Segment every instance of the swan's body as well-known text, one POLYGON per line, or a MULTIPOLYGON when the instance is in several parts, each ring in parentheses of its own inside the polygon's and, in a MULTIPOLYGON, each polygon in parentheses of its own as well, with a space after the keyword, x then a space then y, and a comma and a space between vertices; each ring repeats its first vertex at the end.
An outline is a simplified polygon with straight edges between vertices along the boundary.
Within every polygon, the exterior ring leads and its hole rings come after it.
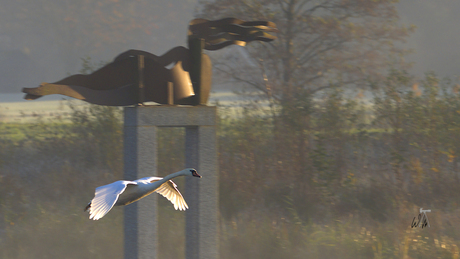
POLYGON ((196 173, 195 169, 189 168, 169 175, 163 178, 159 177, 147 177, 132 181, 121 180, 104 186, 96 187, 95 196, 86 207, 84 211, 89 210, 90 215, 89 219, 97 220, 103 217, 111 210, 113 206, 123 206, 135 202, 152 193, 157 192, 173 203, 175 210, 184 210, 188 208, 188 206, 178 189, 176 184, 170 179, 180 176, 187 176, 202 177, 196 173))

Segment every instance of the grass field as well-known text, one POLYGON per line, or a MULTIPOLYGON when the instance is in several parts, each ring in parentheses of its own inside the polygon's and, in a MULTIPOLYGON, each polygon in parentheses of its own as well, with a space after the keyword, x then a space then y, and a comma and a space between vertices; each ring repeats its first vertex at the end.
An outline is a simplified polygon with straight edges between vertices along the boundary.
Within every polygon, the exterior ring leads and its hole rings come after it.
MULTIPOLYGON (((34 101, 25 101, 21 100, 23 94, 16 94, 21 97, 19 99, 14 93, 14 98, 0 98, 0 123, 25 123, 33 121, 40 117, 44 119, 51 117, 60 117, 64 119, 68 117, 71 111, 69 106, 69 102, 76 106, 83 106, 87 104, 85 102, 73 99, 69 100, 64 99, 60 100, 49 100, 41 101, 41 99, 34 101)), ((217 92, 212 92, 209 102, 212 105, 217 102, 222 106, 230 106, 235 107, 240 105, 245 102, 237 99, 239 98, 233 93, 229 91, 221 91, 217 92)))
POLYGON ((69 115, 70 109, 66 103, 68 101, 63 100, 59 101, 48 101, 14 102, 0 103, 0 122, 17 123, 27 122, 38 117, 46 118, 52 116, 61 116, 65 117, 69 115))
MULTIPOLYGON (((447 98, 437 102, 407 98, 405 105, 391 106, 382 101, 374 110, 351 105, 333 96, 308 107, 315 112, 308 116, 308 127, 294 128, 299 120, 284 122, 278 117, 267 118, 245 107, 242 114, 232 106, 219 110, 219 201, 221 258, 459 258, 459 228, 453 227, 460 225, 459 210, 458 143, 459 130, 457 102, 447 98), (420 207, 434 211, 428 214, 431 228, 411 228, 411 220, 417 216, 420 207), (234 116, 226 111, 236 112, 242 116, 234 116), (431 116, 417 112, 427 110, 431 116)), ((44 115, 24 116, 20 113, 19 120, 0 123, 1 142, 0 159, 0 258, 45 258, 122 258, 122 210, 115 209, 100 222, 90 222, 82 209, 93 195, 95 187, 122 178, 122 127, 119 110, 95 105, 80 112, 73 110, 64 102, 46 102, 41 106, 35 102, 8 103, 8 110, 27 112, 23 108, 38 105, 27 113, 44 111, 44 115), (58 120, 50 114, 58 109, 68 112, 72 120, 58 120)), ((173 210, 166 199, 160 199, 160 224, 160 258, 184 258, 184 215, 173 210)), ((174 131, 166 128, 159 131, 159 172, 165 174, 179 170, 183 163, 184 131, 174 131)), ((218 104, 232 104, 222 97, 218 104)), ((303 118, 294 113, 293 118, 303 118)))

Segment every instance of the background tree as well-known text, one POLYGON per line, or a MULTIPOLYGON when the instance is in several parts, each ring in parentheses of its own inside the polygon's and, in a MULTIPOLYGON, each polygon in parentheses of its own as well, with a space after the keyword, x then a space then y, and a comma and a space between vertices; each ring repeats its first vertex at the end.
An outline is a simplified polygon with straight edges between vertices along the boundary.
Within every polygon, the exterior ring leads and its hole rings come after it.
MULTIPOLYGON (((279 196, 290 196, 293 203, 314 203, 314 199, 324 199, 328 202, 333 202, 338 195, 335 191, 349 175, 345 161, 350 150, 343 142, 344 131, 354 129, 364 122, 360 106, 353 100, 347 99, 346 95, 353 92, 345 89, 367 89, 378 86, 386 78, 389 67, 401 69, 407 66, 402 58, 407 51, 399 46, 413 29, 399 24, 394 0, 323 0, 319 1, 303 0, 205 0, 200 2, 199 16, 209 19, 216 19, 226 17, 236 17, 246 20, 268 20, 276 23, 279 30, 278 39, 266 44, 251 44, 236 58, 219 59, 214 62, 217 70, 234 82, 240 82, 257 91, 262 99, 269 102, 271 113, 249 123, 253 129, 258 125, 266 140, 271 143, 267 146, 265 157, 270 157, 264 164, 263 169, 257 167, 249 170, 261 173, 256 177, 262 177, 273 184, 273 190, 279 196)), ((229 178, 236 169, 230 166, 221 170, 222 179, 227 179, 227 169, 229 178)), ((306 205, 300 213, 304 219, 309 218, 311 209, 306 205)), ((250 102, 255 107, 268 102, 250 102)))
POLYGON ((238 66, 222 65, 218 68, 234 79, 249 84, 282 104, 304 98, 305 94, 311 94, 327 88, 350 85, 362 87, 384 78, 388 65, 403 62, 399 58, 407 51, 397 46, 396 42, 403 42, 412 29, 399 25, 394 0, 365 1, 361 0, 324 0, 320 1, 302 0, 206 0, 201 2, 198 16, 214 19, 231 16, 247 20, 269 20, 276 23, 280 32, 276 35, 280 38, 268 44, 252 44, 249 50, 253 62, 242 62, 238 66))

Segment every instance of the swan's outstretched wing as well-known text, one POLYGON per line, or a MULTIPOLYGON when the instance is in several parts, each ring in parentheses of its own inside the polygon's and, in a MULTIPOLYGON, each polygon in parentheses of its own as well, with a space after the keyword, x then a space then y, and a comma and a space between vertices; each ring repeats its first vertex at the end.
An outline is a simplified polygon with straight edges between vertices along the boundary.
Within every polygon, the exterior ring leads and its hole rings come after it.
POLYGON ((91 202, 89 210, 90 215, 89 219, 97 220, 101 218, 107 214, 111 209, 114 205, 118 199, 119 195, 125 190, 128 184, 132 184, 136 185, 136 182, 128 181, 118 181, 116 182, 102 186, 96 188, 95 195, 91 202))
POLYGON ((183 197, 177 188, 177 186, 173 181, 169 180, 161 185, 160 187, 155 190, 155 192, 156 192, 168 199, 173 204, 175 209, 178 210, 184 210, 188 209, 188 206, 183 197))

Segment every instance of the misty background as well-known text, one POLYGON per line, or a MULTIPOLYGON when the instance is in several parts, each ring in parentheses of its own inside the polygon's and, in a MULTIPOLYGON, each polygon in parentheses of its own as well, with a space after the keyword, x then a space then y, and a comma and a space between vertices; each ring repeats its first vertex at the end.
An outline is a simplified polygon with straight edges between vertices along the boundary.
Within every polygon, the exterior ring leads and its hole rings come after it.
MULTIPOLYGON (((193 17, 198 0, 175 0, 137 1, 137 5, 115 0, 83 2, 79 1, 52 1, 48 0, 32 1, 20 0, 18 1, 2 1, 0 12, 0 93, 19 93, 23 87, 36 87, 42 82, 55 82, 70 74, 75 74, 80 70, 83 58, 90 58, 94 62, 109 62, 118 54, 129 49, 140 49, 159 55, 176 46, 185 46, 188 23, 193 17)), ((416 30, 408 39, 406 47, 415 51, 406 57, 408 61, 414 62, 411 72, 420 77, 427 71, 433 71, 440 76, 459 76, 460 52, 457 45, 460 40, 460 18, 457 14, 460 9, 460 2, 455 0, 442 0, 436 1, 420 0, 415 2, 411 1, 401 1, 397 5, 402 24, 416 25, 416 30)))
MULTIPOLYGON (((338 0, 306 1, 250 0, 167 1, 133 0, 71 1, 19 0, 12 2, 3 1, 0 11, 0 184, 0 258, 123 258, 123 209, 115 208, 99 222, 90 221, 83 209, 94 194, 94 188, 123 178, 123 116, 121 108, 86 104, 78 100, 56 101, 22 101, 21 87, 37 87, 42 82, 54 82, 82 70, 89 72, 128 49, 140 49, 159 55, 178 45, 185 46, 188 22, 201 13, 205 18, 237 17, 247 20, 258 19, 274 21, 280 30, 277 40, 268 44, 255 42, 244 48, 235 46, 210 54, 213 59, 213 92, 240 90, 243 83, 259 91, 237 94, 239 107, 211 101, 218 108, 219 218, 220 258, 319 258, 459 258, 460 252, 460 169, 460 86, 458 76, 458 1, 403 1, 397 4, 400 20, 394 16, 394 0, 338 0), (411 220, 418 216, 420 207, 433 210, 428 215, 431 228, 412 228, 411 220), (315 12, 318 1, 324 4, 317 14, 302 16, 293 25, 286 22, 295 11, 315 12), (290 2, 302 7, 291 12, 285 11, 290 2), (401 58, 414 63, 410 71, 401 58), (406 48, 413 48, 414 54, 404 55, 406 48), (418 27, 414 30, 396 23, 418 27), (291 29, 300 33, 291 38, 291 29)), ((159 258, 185 258, 184 212, 176 211, 166 199, 159 198, 159 258)), ((158 131, 158 177, 184 169, 184 128, 165 128, 158 131)), ((175 182, 183 190, 183 178, 175 182)))

